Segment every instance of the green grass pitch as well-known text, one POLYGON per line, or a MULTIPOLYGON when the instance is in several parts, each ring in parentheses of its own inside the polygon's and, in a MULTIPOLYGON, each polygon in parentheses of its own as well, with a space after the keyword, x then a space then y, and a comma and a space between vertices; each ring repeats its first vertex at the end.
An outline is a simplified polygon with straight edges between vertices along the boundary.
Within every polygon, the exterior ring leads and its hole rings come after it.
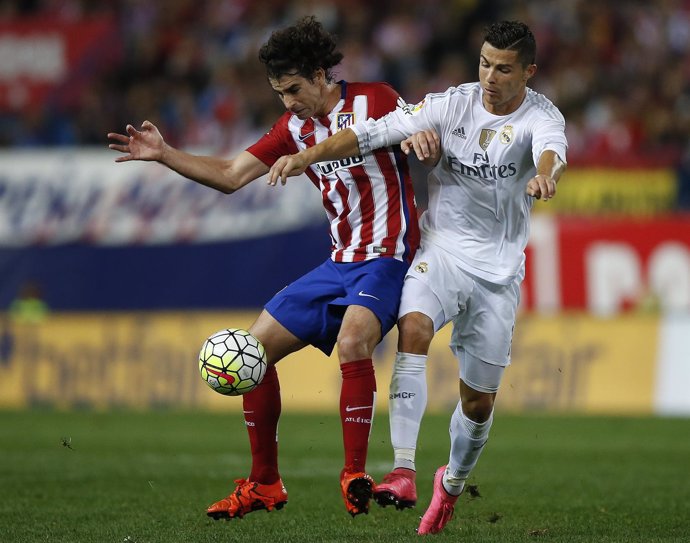
MULTIPOLYGON (((248 475, 248 441, 239 415, 176 412, 120 413, 29 411, 0 413, 0 542, 176 543, 181 542, 392 542, 419 541, 414 529, 430 498, 432 474, 437 466, 446 462, 448 453, 447 415, 426 415, 417 456, 419 501, 416 509, 401 512, 372 504, 370 515, 351 518, 345 511, 337 481, 343 457, 339 421, 333 414, 297 414, 284 411, 280 426, 281 472, 289 494, 289 504, 281 511, 252 513, 241 520, 213 521, 205 516, 205 506, 230 492, 233 479, 248 475)), ((440 541, 481 542, 690 542, 690 419, 511 415, 498 413, 488 445, 471 479, 480 496, 462 495, 454 517, 443 533, 429 538, 440 541)), ((379 413, 371 439, 368 468, 376 480, 388 471, 391 457, 386 413, 379 413)))

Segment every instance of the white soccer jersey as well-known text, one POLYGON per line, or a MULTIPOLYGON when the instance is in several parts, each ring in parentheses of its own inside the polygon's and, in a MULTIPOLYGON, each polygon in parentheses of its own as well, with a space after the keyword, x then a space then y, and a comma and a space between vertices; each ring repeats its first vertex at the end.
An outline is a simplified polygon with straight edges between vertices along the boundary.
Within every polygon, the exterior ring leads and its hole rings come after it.
POLYGON ((529 215, 534 199, 526 194, 526 184, 536 173, 536 165, 542 152, 552 149, 565 163, 567 146, 564 118, 557 108, 544 96, 528 88, 525 100, 514 113, 502 116, 489 113, 482 104, 482 90, 478 82, 453 87, 442 93, 430 94, 416 106, 402 104, 394 111, 380 119, 361 122, 352 127, 358 138, 361 152, 398 143, 410 135, 425 129, 433 129, 440 135, 442 158, 429 176, 429 206, 421 221, 423 244, 434 243, 454 255, 465 270, 479 277, 498 284, 507 284, 515 278, 524 276, 524 251, 529 237, 529 215))

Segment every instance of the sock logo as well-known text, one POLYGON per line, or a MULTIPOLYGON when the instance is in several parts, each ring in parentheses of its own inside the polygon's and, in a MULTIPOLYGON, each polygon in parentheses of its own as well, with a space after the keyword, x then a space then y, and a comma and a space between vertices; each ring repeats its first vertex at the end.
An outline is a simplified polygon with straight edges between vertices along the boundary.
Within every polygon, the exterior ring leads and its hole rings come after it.
POLYGON ((351 412, 353 411, 366 409, 371 408, 374 406, 372 405, 366 406, 350 407, 348 404, 345 408, 346 413, 347 412, 351 412))
POLYGON ((390 400, 397 399, 410 399, 416 396, 415 392, 410 392, 404 391, 402 392, 392 393, 388 396, 390 400))
POLYGON ((345 417, 344 422, 358 423, 361 424, 371 424, 371 418, 357 417, 345 417))

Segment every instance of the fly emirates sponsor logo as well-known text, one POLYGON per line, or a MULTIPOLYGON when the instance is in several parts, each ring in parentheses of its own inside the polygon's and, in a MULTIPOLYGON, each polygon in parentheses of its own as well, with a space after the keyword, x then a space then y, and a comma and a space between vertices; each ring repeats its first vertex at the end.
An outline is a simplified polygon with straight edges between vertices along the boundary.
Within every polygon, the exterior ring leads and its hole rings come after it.
POLYGON ((512 162, 507 164, 490 164, 486 155, 481 153, 475 153, 473 159, 473 164, 469 165, 462 162, 452 155, 448 155, 447 160, 447 164, 449 169, 462 175, 477 178, 483 180, 494 180, 512 177, 516 175, 517 171, 516 163, 512 162))

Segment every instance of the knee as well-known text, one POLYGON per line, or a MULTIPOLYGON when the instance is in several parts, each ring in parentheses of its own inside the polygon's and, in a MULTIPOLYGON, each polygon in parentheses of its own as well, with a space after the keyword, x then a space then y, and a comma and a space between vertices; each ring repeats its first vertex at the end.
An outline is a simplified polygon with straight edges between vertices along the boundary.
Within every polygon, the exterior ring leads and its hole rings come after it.
POLYGON ((427 354, 430 345, 434 335, 434 331, 433 322, 425 315, 418 313, 411 313, 403 317, 398 324, 400 338, 399 339, 399 351, 408 353, 419 354, 427 354))
POLYGON ((373 350, 369 348, 364 340, 352 334, 340 334, 337 339, 337 351, 340 362, 343 363, 370 358, 373 350))
POLYGON ((475 422, 480 423, 486 422, 491 415, 494 405, 494 395, 481 393, 470 398, 462 398, 462 411, 467 418, 475 422))

